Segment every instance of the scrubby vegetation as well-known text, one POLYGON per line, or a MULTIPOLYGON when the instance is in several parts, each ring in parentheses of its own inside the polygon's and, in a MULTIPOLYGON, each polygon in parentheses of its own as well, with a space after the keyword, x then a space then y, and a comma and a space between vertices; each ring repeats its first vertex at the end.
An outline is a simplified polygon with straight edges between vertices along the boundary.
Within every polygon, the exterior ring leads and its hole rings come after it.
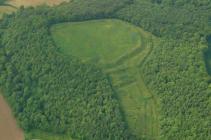
POLYGON ((206 53, 208 47, 206 39, 211 32, 211 4, 209 0, 143 0, 74 0, 69 4, 64 4, 54 8, 44 7, 21 9, 15 14, 10 15, 4 18, 0 25, 1 29, 0 66, 0 83, 6 97, 12 108, 16 117, 25 131, 30 131, 36 129, 53 133, 69 133, 74 137, 81 139, 131 139, 135 139, 129 131, 116 98, 111 84, 110 84, 106 74, 94 66, 82 63, 75 58, 67 59, 59 52, 49 32, 50 26, 57 23, 66 22, 81 21, 93 19, 112 18, 116 18, 124 20, 139 26, 159 37, 164 41, 155 45, 153 49, 140 69, 142 71, 144 81, 154 94, 160 98, 161 104, 160 116, 161 140, 206 140, 211 139, 211 123, 210 116, 211 104, 210 99, 211 91, 209 87, 209 77, 206 70, 204 58, 204 51, 206 53))

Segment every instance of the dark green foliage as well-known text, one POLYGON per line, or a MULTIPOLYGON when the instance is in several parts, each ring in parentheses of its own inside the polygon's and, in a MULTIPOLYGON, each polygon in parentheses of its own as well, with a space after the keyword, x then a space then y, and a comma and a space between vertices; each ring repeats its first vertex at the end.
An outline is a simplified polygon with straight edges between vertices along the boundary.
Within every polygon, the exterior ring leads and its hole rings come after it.
POLYGON ((5 2, 8 0, 0 0, 0 5, 5 4, 5 2))
MULTIPOLYGON (((117 16, 132 23, 142 27, 158 36, 167 37, 169 38, 180 39, 188 41, 200 41, 205 38, 205 35, 209 32, 211 32, 211 28, 208 25, 208 20, 210 16, 211 10, 211 3, 207 1, 207 4, 203 4, 202 6, 195 6, 192 3, 181 0, 183 6, 168 5, 165 3, 171 3, 171 0, 165 0, 160 4, 156 4, 152 2, 144 0, 134 0, 133 4, 129 5, 117 12, 117 16)), ((172 0, 173 3, 176 0, 172 0)), ((195 3, 195 0, 192 2, 195 3)), ((197 1, 202 2, 203 1, 197 1)))
POLYGON ((113 139, 135 139, 130 137, 123 121, 119 107, 113 93, 112 88, 104 74, 93 66, 82 64, 73 58, 67 61, 57 50, 48 32, 50 25, 57 23, 72 21, 78 21, 103 18, 116 18, 125 20, 142 27, 158 36, 162 37, 164 41, 160 44, 156 44, 153 51, 147 59, 142 68, 145 81, 149 86, 153 92, 159 96, 161 101, 160 119, 162 140, 207 140, 211 139, 211 125, 210 114, 211 106, 210 99, 211 91, 208 84, 209 78, 206 72, 205 63, 203 59, 203 51, 205 50, 206 36, 211 33, 211 5, 209 0, 117 0, 75 0, 70 4, 64 4, 53 9, 46 7, 31 8, 26 10, 22 9, 15 15, 8 16, 1 24, 0 75, 1 86, 3 86, 4 93, 12 107, 15 114, 25 130, 38 129, 51 132, 60 133, 64 133, 68 132, 77 138, 102 140, 113 139))
POLYGON ((62 22, 75 21, 80 21, 92 19, 100 19, 104 18, 113 17, 114 13, 125 6, 131 3, 133 1, 129 0, 102 0, 104 1, 98 0, 75 0, 70 3, 72 4, 64 4, 60 6, 55 8, 49 12, 49 22, 50 20, 52 25, 53 24, 62 22))
POLYGON ((211 139, 211 121, 210 117, 211 103, 210 104, 211 96, 211 92, 208 84, 210 81, 206 71, 203 54, 205 52, 206 60, 208 68, 208 72, 211 65, 210 60, 210 49, 206 49, 205 44, 207 46, 206 37, 211 31, 210 25, 211 9, 211 4, 209 0, 202 1, 190 0, 192 1, 176 0, 149 1, 145 0, 134 0, 134 3, 123 8, 117 12, 116 16, 122 19, 142 27, 158 36, 162 37, 164 41, 162 43, 155 46, 152 54, 148 58, 142 68, 144 74, 144 78, 146 82, 155 94, 159 95, 161 102, 161 114, 160 118, 161 128, 161 140, 200 140, 211 139))
POLYGON ((207 69, 208 74, 211 75, 211 36, 210 34, 207 38, 208 46, 209 47, 205 50, 204 51, 204 57, 207 69))
POLYGON ((175 41, 166 41, 160 44, 161 47, 156 47, 148 58, 142 69, 144 73, 146 82, 160 98, 161 102, 161 109, 160 115, 161 121, 161 132, 162 140, 200 140, 211 139, 210 134, 211 130, 210 125, 210 107, 209 100, 211 92, 206 88, 208 88, 206 69, 203 60, 203 55, 201 50, 195 46, 191 44, 181 44, 175 41))

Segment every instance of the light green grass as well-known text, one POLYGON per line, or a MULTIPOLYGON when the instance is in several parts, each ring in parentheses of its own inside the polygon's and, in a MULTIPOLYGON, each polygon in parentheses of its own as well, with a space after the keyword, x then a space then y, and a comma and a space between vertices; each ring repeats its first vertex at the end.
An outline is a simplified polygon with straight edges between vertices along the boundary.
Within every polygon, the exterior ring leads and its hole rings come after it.
POLYGON ((52 30, 54 38, 58 46, 62 46, 61 48, 64 53, 73 55, 84 60, 90 60, 90 59, 100 62, 101 64, 111 62, 116 59, 123 54, 131 49, 136 46, 140 46, 141 40, 140 34, 137 29, 129 24, 124 24, 126 23, 116 20, 102 20, 100 21, 88 21, 84 22, 68 23, 60 24, 53 26, 52 30))
POLYGON ((157 42, 157 39, 150 34, 137 27, 125 22, 118 20, 109 20, 98 20, 82 22, 68 23, 59 24, 52 27, 51 31, 53 38, 63 54, 74 56, 80 59, 84 62, 90 62, 95 64, 103 69, 103 71, 110 75, 112 84, 116 91, 126 119, 133 134, 137 135, 140 138, 144 138, 148 140, 155 140, 159 139, 158 105, 159 107, 158 99, 150 91, 144 83, 140 68, 143 62, 150 53, 152 49, 153 44, 157 42))

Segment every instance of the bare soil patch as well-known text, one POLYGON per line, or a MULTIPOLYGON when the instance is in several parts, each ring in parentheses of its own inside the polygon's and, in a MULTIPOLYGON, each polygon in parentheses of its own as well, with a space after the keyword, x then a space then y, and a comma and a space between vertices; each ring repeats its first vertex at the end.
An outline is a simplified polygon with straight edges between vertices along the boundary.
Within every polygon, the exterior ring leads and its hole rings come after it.
POLYGON ((9 106, 6 102, 2 96, 1 94, 0 96, 0 140, 23 140, 24 138, 23 132, 22 131, 17 125, 16 121, 11 112, 11 110, 9 106))

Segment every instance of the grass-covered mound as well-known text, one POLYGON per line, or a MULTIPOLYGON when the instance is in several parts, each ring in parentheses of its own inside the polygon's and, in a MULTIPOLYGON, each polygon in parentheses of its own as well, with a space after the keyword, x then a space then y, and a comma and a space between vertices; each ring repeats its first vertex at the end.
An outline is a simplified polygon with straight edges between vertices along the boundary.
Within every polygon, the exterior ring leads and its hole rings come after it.
POLYGON ((108 20, 96 20, 77 22, 64 23, 55 25, 51 28, 51 32, 56 44, 58 45, 60 51, 65 55, 70 56, 75 56, 85 63, 89 63, 94 64, 103 69, 110 77, 118 98, 120 102, 130 129, 131 129, 132 133, 140 138, 151 139, 158 139, 159 134, 158 105, 158 100, 150 91, 144 83, 140 68, 144 60, 150 53, 154 43, 156 44, 157 39, 152 35, 133 25, 119 20, 108 20))
POLYGON ((87 21, 72 23, 66 23, 62 24, 54 25, 52 29, 51 29, 53 37, 58 46, 61 46, 60 49, 63 53, 71 55, 79 58, 84 61, 95 61, 100 64, 106 64, 114 62, 119 57, 132 50, 141 46, 141 35, 137 27, 131 25, 127 23, 117 20, 96 20, 92 21, 87 21))

